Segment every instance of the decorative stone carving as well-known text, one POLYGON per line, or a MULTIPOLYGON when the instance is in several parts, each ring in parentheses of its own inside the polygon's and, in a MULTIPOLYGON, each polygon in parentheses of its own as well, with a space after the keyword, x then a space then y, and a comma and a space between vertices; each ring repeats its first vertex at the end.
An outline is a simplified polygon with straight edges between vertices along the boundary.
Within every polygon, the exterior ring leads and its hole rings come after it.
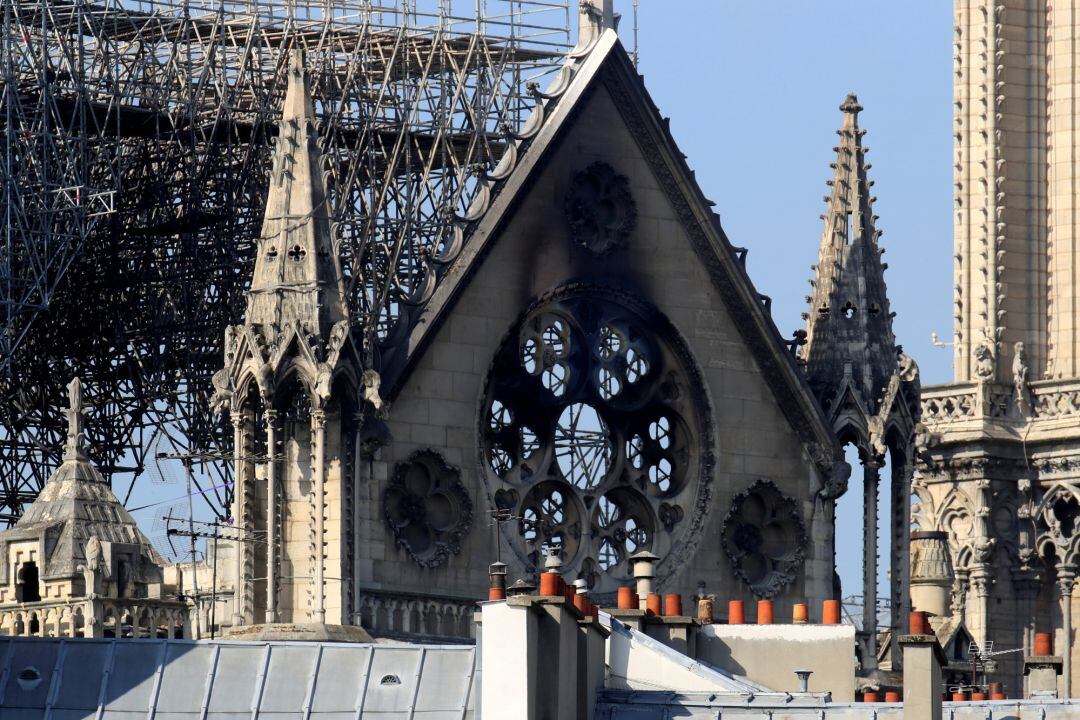
POLYGON ((1029 377, 1029 363, 1024 342, 1016 342, 1014 346, 1014 353, 1012 371, 1016 405, 1021 414, 1026 415, 1030 412, 1029 391, 1028 381, 1029 377))
POLYGON ((447 464, 440 454, 432 450, 421 450, 412 454, 406 461, 399 463, 384 493, 384 514, 398 544, 422 567, 436 567, 460 551, 460 543, 469 530, 472 517, 472 504, 467 490, 461 482, 459 470, 447 464))
POLYGON ((378 418, 385 418, 388 413, 389 407, 382 398, 380 389, 381 381, 381 377, 379 373, 372 369, 368 368, 363 371, 362 376, 362 386, 361 395, 366 408, 369 408, 378 418))
POLYGON ((631 577, 628 558, 643 549, 659 555, 658 580, 670 576, 691 555, 699 538, 709 499, 711 429, 702 380, 689 352, 666 318, 624 291, 574 284, 539 300, 505 338, 489 373, 479 429, 481 470, 496 505, 521 519, 508 544, 529 567, 539 567, 542 546, 551 542, 563 546, 565 570, 588 580, 593 593, 610 593, 631 577))
POLYGON ((825 484, 818 492, 818 496, 825 501, 834 500, 842 496, 847 490, 849 481, 852 471, 851 465, 842 459, 839 459, 834 462, 830 473, 826 480, 825 484))
POLYGON ((981 342, 974 347, 974 356, 976 364, 975 369, 975 376, 984 382, 993 379, 995 361, 993 349, 989 343, 985 342, 981 342))
POLYGON ((735 496, 721 531, 722 543, 736 575, 744 581, 755 595, 762 598, 771 598, 795 579, 801 570, 807 538, 804 524, 795 500, 785 495, 769 480, 759 480, 735 496))
POLYGON ((636 224, 636 208, 626 177, 617 173, 609 164, 596 162, 575 174, 564 199, 564 209, 573 241, 598 254, 604 254, 625 245, 636 224))

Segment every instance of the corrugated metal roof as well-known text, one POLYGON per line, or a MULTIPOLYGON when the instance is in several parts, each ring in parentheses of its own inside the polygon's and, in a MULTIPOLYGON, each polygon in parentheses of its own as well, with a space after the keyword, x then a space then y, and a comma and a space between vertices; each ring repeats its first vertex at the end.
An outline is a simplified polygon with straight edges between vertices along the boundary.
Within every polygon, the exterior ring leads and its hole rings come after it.
POLYGON ((475 649, 470 646, 216 641, 4 638, 0 640, 0 714, 1 720, 82 720, 87 717, 102 720, 192 720, 196 718, 210 720, 338 720, 372 718, 383 720, 465 720, 473 718, 475 649))

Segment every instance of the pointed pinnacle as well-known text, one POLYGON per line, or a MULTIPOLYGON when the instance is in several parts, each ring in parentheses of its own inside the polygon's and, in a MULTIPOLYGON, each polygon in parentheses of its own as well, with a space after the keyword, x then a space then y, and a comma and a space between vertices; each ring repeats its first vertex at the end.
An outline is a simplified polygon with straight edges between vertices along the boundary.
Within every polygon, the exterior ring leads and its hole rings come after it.
POLYGON ((856 93, 849 93, 842 104, 840 105, 839 109, 844 112, 856 115, 864 109, 859 103, 856 93))

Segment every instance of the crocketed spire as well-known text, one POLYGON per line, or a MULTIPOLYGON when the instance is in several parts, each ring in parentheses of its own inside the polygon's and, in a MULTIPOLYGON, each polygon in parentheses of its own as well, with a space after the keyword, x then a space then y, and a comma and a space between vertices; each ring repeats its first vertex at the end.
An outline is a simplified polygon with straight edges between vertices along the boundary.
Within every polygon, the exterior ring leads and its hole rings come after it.
POLYGON ((299 322, 304 332, 324 340, 333 326, 347 317, 340 263, 333 242, 321 153, 317 145, 316 120, 301 51, 294 50, 291 57, 287 87, 273 160, 267 200, 245 320, 247 324, 281 328, 299 322))
POLYGON ((897 365, 897 353, 883 273, 886 265, 881 262, 878 241, 881 231, 876 230, 870 190, 873 184, 866 174, 871 165, 864 160, 867 149, 862 146, 863 130, 859 128, 858 115, 862 108, 854 94, 849 94, 840 108, 843 117, 833 177, 828 183, 832 189, 826 198, 827 206, 816 271, 807 319, 807 341, 801 356, 806 360, 808 380, 828 412, 847 374, 868 414, 876 414, 880 400, 897 365))

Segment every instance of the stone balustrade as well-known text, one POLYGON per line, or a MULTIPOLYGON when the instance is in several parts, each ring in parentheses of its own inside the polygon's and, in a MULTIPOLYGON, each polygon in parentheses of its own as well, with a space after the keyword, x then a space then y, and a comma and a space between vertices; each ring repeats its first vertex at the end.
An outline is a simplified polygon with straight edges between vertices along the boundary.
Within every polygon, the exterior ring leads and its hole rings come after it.
POLYGON ((477 600, 443 596, 375 590, 363 590, 358 594, 356 618, 363 627, 375 636, 414 641, 465 642, 475 639, 473 615, 477 608, 477 600))
POLYGON ((189 606, 185 603, 173 600, 134 598, 128 599, 94 598, 83 600, 68 600, 22 603, 16 607, 0 608, 0 635, 45 637, 190 638, 189 606))
POLYGON ((969 385, 951 385, 932 388, 923 388, 921 402, 921 413, 923 422, 930 425, 968 419, 976 417, 976 387, 973 383, 969 385))
MULTIPOLYGON (((923 388, 921 401, 922 421, 931 428, 943 424, 986 418, 1025 420, 1013 386, 1006 384, 976 383, 959 383, 954 384, 923 388)), ((1030 383, 1028 387, 1030 408, 1028 417, 1038 420, 1049 420, 1080 416, 1080 381, 1043 380, 1030 383)))

